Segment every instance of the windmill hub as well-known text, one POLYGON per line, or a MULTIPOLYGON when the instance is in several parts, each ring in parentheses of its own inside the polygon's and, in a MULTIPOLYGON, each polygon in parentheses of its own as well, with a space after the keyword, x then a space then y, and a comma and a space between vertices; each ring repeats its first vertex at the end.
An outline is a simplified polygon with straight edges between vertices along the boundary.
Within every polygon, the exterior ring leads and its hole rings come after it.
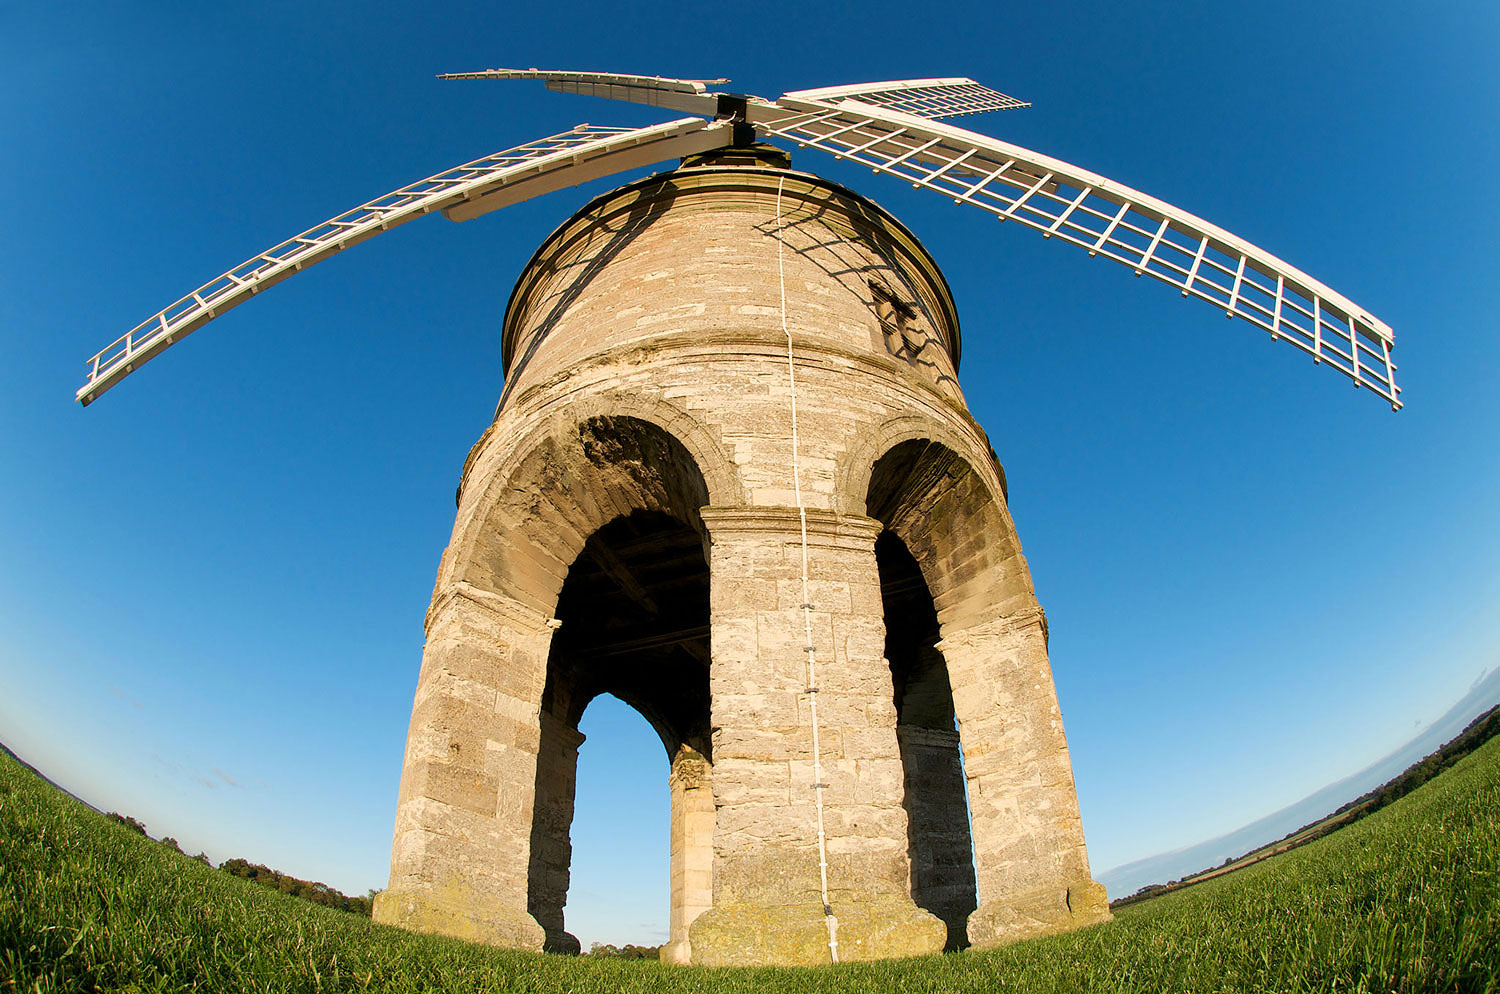
POLYGON ((735 145, 687 156, 681 160, 681 168, 693 168, 707 166, 730 167, 760 167, 778 169, 791 169, 791 157, 789 153, 777 146, 768 143, 754 142, 746 145, 735 145))

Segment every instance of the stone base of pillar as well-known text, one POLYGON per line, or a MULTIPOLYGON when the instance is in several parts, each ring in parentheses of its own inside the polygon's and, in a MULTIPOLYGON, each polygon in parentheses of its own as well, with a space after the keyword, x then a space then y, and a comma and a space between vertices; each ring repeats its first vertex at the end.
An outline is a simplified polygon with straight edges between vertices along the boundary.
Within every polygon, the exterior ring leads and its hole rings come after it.
MULTIPOLYGON (((830 963, 827 926, 821 906, 815 903, 789 905, 718 905, 701 915, 691 927, 691 955, 694 966, 750 966, 757 965, 806 966, 830 963)), ((835 905, 839 959, 843 962, 901 958, 942 952, 947 928, 939 918, 894 895, 880 895, 835 905)))
POLYGON ((1030 938, 1064 932, 1111 920, 1105 888, 1092 880, 1085 879, 1068 886, 1043 888, 998 900, 984 902, 970 915, 967 927, 968 937, 973 949, 990 948, 1030 938))
POLYGON ((659 953, 659 961, 669 965, 680 966, 691 965, 691 943, 687 940, 675 940, 667 943, 662 946, 659 953))
POLYGON ((452 882, 445 886, 408 891, 388 889, 375 896, 372 917, 376 922, 396 926, 413 931, 446 935, 468 941, 515 949, 538 951, 543 949, 546 937, 543 929, 530 914, 490 905, 461 882, 452 882))
POLYGON ((543 952, 564 955, 580 955, 582 951, 580 941, 571 933, 563 931, 548 934, 543 946, 543 952))

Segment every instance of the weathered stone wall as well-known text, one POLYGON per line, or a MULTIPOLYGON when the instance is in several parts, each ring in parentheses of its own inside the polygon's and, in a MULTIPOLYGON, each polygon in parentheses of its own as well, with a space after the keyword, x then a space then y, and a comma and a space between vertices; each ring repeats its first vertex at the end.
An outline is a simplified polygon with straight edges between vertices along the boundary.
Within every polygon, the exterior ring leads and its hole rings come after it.
MULTIPOLYGON (((465 467, 454 534, 439 570, 402 785, 391 885, 376 911, 381 920, 535 949, 562 927, 543 903, 528 904, 528 874, 550 874, 553 903, 566 836, 532 829, 563 820, 562 800, 532 811, 538 776, 572 800, 568 757, 538 756, 543 689, 557 665, 551 618, 590 536, 633 512, 666 515, 702 536, 709 570, 711 741, 694 743, 711 772, 712 819, 681 777, 674 781, 673 957, 704 963, 824 962, 829 957, 819 882, 801 579, 801 527, 792 482, 791 396, 780 294, 793 341, 800 462, 818 676, 829 886, 842 960, 903 955, 942 949, 948 928, 913 901, 914 889, 954 919, 962 884, 939 878, 951 855, 939 844, 912 879, 908 810, 930 819, 958 818, 951 801, 908 796, 914 762, 952 770, 957 754, 911 732, 904 768, 875 539, 888 529, 908 547, 932 596, 968 778, 981 905, 967 926, 972 942, 988 944, 1107 917, 1087 867, 1069 763, 1047 664, 1044 627, 1005 504, 1000 468, 957 390, 958 325, 947 289, 930 258, 903 227, 868 202, 804 173, 709 165, 643 180, 596 200, 548 238, 514 289, 504 330, 507 380, 500 408, 465 467), (712 821, 711 907, 704 910, 702 865, 690 865, 691 840, 712 821)), ((687 718, 657 720, 670 759, 688 739, 687 718)))

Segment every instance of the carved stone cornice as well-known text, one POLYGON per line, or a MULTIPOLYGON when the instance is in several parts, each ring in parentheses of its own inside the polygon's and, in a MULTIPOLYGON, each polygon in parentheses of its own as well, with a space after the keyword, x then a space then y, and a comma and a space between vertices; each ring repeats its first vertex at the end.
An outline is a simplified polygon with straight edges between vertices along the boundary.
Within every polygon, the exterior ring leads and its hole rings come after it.
POLYGON ((720 541, 739 536, 781 536, 800 541, 804 513, 809 545, 834 546, 850 548, 872 548, 876 538, 885 527, 880 521, 862 515, 842 514, 825 510, 808 508, 801 512, 796 507, 746 505, 737 507, 705 506, 700 512, 711 541, 720 541))
POLYGON ((477 607, 488 617, 523 634, 539 634, 556 627, 555 620, 511 597, 476 587, 465 581, 454 581, 436 596, 425 617, 424 632, 430 635, 438 620, 459 601, 477 607))

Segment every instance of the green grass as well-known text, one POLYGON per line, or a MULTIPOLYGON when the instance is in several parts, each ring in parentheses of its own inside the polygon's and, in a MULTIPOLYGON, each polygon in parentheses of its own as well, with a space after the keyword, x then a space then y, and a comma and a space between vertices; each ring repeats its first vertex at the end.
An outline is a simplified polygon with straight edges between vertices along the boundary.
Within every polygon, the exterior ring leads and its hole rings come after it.
POLYGON ((113 824, 55 790, 6 757, 0 757, 0 991, 512 991, 541 992, 642 991, 950 991, 1021 992, 1429 991, 1500 992, 1500 743, 1499 738, 1402 800, 1323 839, 1234 874, 1124 909, 1111 924, 998 950, 885 963, 804 969, 708 970, 508 952, 407 933, 267 890, 195 862, 113 824))

